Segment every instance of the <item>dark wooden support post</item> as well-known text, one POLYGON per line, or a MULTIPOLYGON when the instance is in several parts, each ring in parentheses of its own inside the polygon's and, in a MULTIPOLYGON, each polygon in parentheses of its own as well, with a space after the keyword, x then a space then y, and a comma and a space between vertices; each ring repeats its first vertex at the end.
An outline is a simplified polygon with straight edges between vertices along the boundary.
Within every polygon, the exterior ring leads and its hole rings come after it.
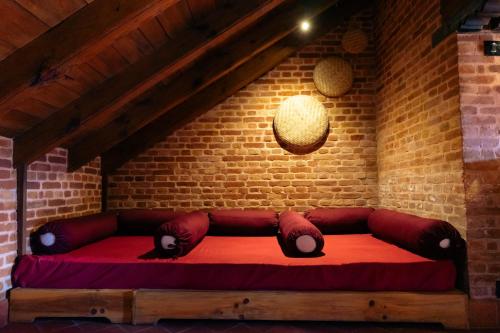
POLYGON ((480 10, 483 7, 485 0, 441 0, 440 5, 440 10, 442 17, 442 23, 439 29, 434 32, 432 38, 432 44, 434 48, 436 46, 448 36, 459 29, 461 22, 468 16, 480 10))
POLYGON ((105 169, 101 169, 101 210, 102 212, 106 212, 108 207, 106 206, 108 206, 107 201, 108 203, 108 173, 103 170, 105 169))
MULTIPOLYGON (((116 118, 121 108, 126 104, 147 91, 152 87, 189 64, 196 59, 201 57, 214 47, 222 44, 231 36, 236 36, 239 32, 247 29, 281 4, 284 0, 270 0, 257 7, 255 1, 234 1, 220 10, 209 15, 197 25, 186 29, 182 35, 167 43, 151 54, 143 58, 84 94, 22 134, 15 138, 13 159, 15 166, 19 163, 29 163, 56 147, 65 145, 73 139, 91 130, 97 129, 116 118)), ((176 3, 180 1, 141 0, 140 3, 176 3)), ((116 0, 96 0, 92 4, 99 2, 104 5, 108 2, 119 2, 116 0)), ((2 65, 0 61, 0 86, 2 86, 2 65)), ((137 3, 137 0, 128 0, 123 3, 137 3)), ((51 45, 42 48, 51 50, 51 45)), ((33 61, 31 57, 26 62, 33 61)), ((71 30, 74 33, 74 26, 71 30)), ((89 23, 89 27, 94 25, 89 23)))
POLYGON ((26 230, 27 208, 27 164, 20 164, 17 168, 17 234, 17 249, 18 255, 26 254, 27 247, 26 244, 26 230))

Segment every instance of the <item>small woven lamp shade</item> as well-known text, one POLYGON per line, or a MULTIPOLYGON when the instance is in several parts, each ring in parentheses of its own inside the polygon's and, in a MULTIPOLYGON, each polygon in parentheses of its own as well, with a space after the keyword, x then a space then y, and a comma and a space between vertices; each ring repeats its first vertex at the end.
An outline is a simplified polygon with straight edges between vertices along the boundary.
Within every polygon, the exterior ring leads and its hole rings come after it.
POLYGON ((314 69, 313 78, 316 88, 323 94, 330 97, 337 97, 343 95, 351 88, 353 81, 353 75, 352 68, 349 62, 339 57, 332 57, 321 60, 314 69))
POLYGON ((348 31, 343 35, 341 43, 344 50, 349 53, 353 54, 357 54, 361 53, 367 49, 368 43, 368 38, 366 34, 362 30, 358 29, 354 29, 348 31))
POLYGON ((299 95, 290 97, 282 103, 274 118, 274 129, 278 138, 286 147, 294 149, 306 149, 314 146, 322 140, 328 131, 328 117, 327 112, 322 103, 313 97, 309 96, 303 96, 299 95))

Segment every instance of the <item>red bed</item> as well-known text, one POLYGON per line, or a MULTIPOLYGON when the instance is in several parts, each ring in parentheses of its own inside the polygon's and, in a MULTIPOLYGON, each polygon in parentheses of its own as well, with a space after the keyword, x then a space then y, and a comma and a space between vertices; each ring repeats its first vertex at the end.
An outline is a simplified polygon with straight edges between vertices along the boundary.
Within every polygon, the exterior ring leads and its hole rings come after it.
POLYGON ((64 254, 46 256, 30 255, 21 257, 13 272, 13 282, 15 287, 36 288, 97 288, 132 289, 143 288, 166 289, 245 290, 340 290, 365 291, 444 291, 454 289, 456 272, 453 262, 448 260, 433 260, 422 257, 378 239, 369 234, 353 234, 349 235, 325 235, 324 255, 314 258, 291 258, 284 255, 275 237, 232 237, 208 236, 187 256, 176 259, 158 259, 152 254, 153 241, 151 236, 113 236, 64 254))

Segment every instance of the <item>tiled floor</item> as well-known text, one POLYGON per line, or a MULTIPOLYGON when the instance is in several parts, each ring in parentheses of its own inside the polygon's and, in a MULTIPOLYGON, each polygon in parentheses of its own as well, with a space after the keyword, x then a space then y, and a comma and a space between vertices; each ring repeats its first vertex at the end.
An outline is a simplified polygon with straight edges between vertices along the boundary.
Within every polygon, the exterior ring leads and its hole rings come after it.
MULTIPOLYGON (((306 322, 246 322, 224 321, 163 321, 155 326, 139 326, 110 324, 93 320, 38 320, 32 324, 11 324, 0 330, 1 333, 85 333, 89 332, 110 333, 221 333, 251 333, 255 332, 272 333, 304 333, 308 332, 317 333, 388 333, 426 333, 465 332, 463 331, 445 330, 438 326, 428 325, 412 325, 396 324, 384 325, 378 324, 344 323, 306 322)), ((466 332, 498 333, 498 330, 473 330, 466 332)))

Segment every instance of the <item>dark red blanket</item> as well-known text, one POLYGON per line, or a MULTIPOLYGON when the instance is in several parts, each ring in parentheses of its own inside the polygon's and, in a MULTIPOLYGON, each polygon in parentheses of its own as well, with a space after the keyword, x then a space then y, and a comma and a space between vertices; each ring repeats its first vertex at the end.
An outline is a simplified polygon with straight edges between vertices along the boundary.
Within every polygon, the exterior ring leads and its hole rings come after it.
POLYGON ((427 259, 373 237, 369 234, 354 234, 350 235, 325 235, 324 256, 312 258, 292 258, 284 256, 276 237, 228 237, 208 236, 186 256, 176 259, 154 259, 152 238, 147 236, 115 236, 88 245, 68 253, 49 256, 24 255, 13 271, 13 282, 15 287, 50 288, 170 288, 221 290, 331 290, 376 291, 443 291, 453 289, 455 281, 455 269, 453 263, 447 260, 438 261, 427 259))

